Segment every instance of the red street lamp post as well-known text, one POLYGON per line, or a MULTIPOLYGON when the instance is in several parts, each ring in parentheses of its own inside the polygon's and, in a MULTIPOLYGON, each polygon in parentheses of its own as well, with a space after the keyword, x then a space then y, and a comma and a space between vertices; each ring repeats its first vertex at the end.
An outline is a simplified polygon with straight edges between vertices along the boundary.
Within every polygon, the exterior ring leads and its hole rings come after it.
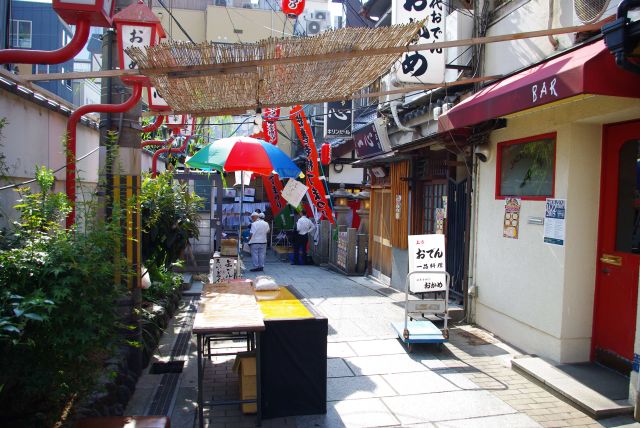
MULTIPOLYGON (((159 18, 140 0, 137 3, 129 6, 118 13, 113 18, 113 22, 116 26, 119 62, 121 69, 128 70, 138 69, 138 65, 124 50, 133 47, 140 47, 142 48, 158 44, 161 38, 165 37, 165 33, 161 25, 159 18)), ((149 78, 141 75, 133 76, 121 76, 121 80, 128 84, 141 83, 146 86, 151 86, 149 78)))
MULTIPOLYGON (((127 48, 137 46, 143 47, 155 45, 164 34, 160 21, 146 5, 140 1, 127 7, 114 16, 112 20, 116 27, 118 34, 118 54, 121 68, 132 69, 137 69, 137 64, 123 51, 127 48)), ((68 199, 71 203, 72 209, 67 218, 67 227, 71 227, 75 222, 76 179, 75 175, 76 167, 76 131, 77 123, 83 115, 91 112, 110 113, 125 112, 134 107, 140 101, 143 86, 151 84, 146 76, 124 76, 120 79, 126 83, 132 85, 132 95, 128 100, 120 104, 113 105, 99 104, 82 106, 70 116, 67 127, 67 154, 66 177, 66 190, 68 199)), ((57 0, 61 3, 70 3, 74 0, 57 0)), ((93 0, 75 0, 75 3, 81 2, 85 3, 93 0)), ((109 0, 94 0, 104 6, 104 2, 109 0)))
POLYGON ((68 44, 60 49, 52 51, 45 51, 26 49, 5 49, 0 51, 0 64, 14 63, 35 64, 56 64, 65 62, 75 57, 85 45, 89 37, 91 26, 106 27, 111 27, 111 18, 113 14, 115 1, 111 0, 53 0, 53 8, 60 17, 67 23, 76 26, 74 36, 68 44))

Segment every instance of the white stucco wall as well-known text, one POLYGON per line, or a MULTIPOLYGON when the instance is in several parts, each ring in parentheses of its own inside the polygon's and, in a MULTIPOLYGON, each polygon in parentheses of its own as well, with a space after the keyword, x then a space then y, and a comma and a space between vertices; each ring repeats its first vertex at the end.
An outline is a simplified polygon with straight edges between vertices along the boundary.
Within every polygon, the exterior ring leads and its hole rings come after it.
POLYGON ((490 143, 491 155, 488 161, 479 167, 478 192, 477 272, 475 276, 478 293, 476 301, 476 322, 525 351, 563 362, 588 361, 591 337, 598 219, 602 124, 640 117, 640 101, 609 97, 581 97, 514 115, 508 119, 508 126, 491 134, 490 143), (556 159, 555 198, 567 198, 566 244, 562 247, 543 244, 543 226, 527 224, 528 217, 544 217, 545 201, 522 201, 519 240, 502 238, 502 224, 504 213, 504 200, 495 198, 496 161, 497 143, 542 134, 557 131, 556 159))
MULTIPOLYGON (((0 90, 0 118, 5 117, 8 123, 2 131, 1 147, 0 151, 5 155, 8 168, 9 183, 20 183, 33 178, 36 166, 43 165, 55 170, 65 165, 65 157, 62 141, 65 134, 68 117, 40 106, 8 92, 0 90)), ((99 155, 97 150, 76 164, 82 181, 78 183, 78 199, 83 191, 89 196, 93 191, 98 180, 99 162, 99 155)), ((77 156, 81 157, 97 148, 99 143, 99 134, 97 130, 78 124, 77 131, 77 156)), ((16 213, 13 209, 18 196, 14 190, 0 191, 0 209, 9 219, 15 218, 16 213)), ((55 174, 56 178, 55 191, 64 191, 65 181, 65 168, 55 174)), ((6 224, 7 219, 3 219, 1 224, 6 224)))
MULTIPOLYGON (((498 75, 511 72, 542 60, 555 52, 554 48, 547 37, 534 38, 487 44, 485 48, 484 75, 498 75)), ((542 30, 548 28, 548 10, 549 0, 517 0, 505 5, 487 31, 487 36, 504 35, 519 32, 542 30)), ((553 28, 559 28, 573 25, 573 5, 572 0, 556 0, 553 24, 553 28)), ((554 36, 560 43, 558 50, 563 50, 571 46, 573 42, 573 36, 569 35, 554 36)))

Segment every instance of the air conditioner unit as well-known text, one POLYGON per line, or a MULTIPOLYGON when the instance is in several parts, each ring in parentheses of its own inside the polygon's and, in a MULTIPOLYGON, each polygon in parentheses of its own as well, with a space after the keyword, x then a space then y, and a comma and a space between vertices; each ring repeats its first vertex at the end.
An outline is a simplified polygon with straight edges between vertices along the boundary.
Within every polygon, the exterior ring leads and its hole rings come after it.
POLYGON ((307 35, 312 35, 319 34, 323 29, 322 21, 318 20, 307 20, 306 25, 306 31, 307 35))
POLYGON ((330 18, 329 17, 329 12, 327 11, 315 11, 313 14, 313 18, 317 20, 326 21, 324 22, 329 22, 330 18))
POLYGON ((579 25, 593 23, 606 18, 612 15, 616 15, 617 8, 621 0, 573 0, 574 25, 579 25))

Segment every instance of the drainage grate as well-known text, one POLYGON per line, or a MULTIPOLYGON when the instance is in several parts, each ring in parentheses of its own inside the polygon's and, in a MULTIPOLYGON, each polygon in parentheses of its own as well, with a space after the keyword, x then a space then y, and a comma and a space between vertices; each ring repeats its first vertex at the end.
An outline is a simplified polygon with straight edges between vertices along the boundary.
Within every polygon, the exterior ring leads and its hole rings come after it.
POLYGON ((149 371, 150 374, 179 373, 183 371, 184 361, 170 361, 168 362, 159 362, 153 363, 149 371))
MULTIPOLYGON (((146 415, 170 415, 180 377, 185 361, 176 359, 181 358, 185 360, 188 356, 192 327, 194 318, 197 311, 197 297, 192 297, 186 302, 185 315, 180 331, 177 335, 171 354, 172 361, 165 363, 160 363, 161 369, 171 369, 160 373, 164 373, 160 382, 156 390, 146 415)), ((151 370, 153 374, 153 366, 151 370)))

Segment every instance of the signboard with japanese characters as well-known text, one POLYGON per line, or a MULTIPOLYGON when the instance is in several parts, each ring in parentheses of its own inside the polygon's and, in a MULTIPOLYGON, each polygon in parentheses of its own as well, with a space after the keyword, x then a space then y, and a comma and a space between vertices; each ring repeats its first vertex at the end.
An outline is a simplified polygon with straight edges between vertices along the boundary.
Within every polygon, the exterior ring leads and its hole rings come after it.
POLYGON ((324 137, 351 137, 352 133, 353 116, 352 111, 352 100, 348 100, 346 101, 342 101, 325 103, 325 110, 324 137))
POLYGON ((124 52, 124 64, 120 67, 125 70, 129 70, 138 69, 138 66, 136 62, 127 55, 126 49, 133 47, 138 47, 143 48, 149 46, 151 43, 151 39, 153 28, 149 26, 141 25, 137 26, 133 25, 123 25, 122 28, 123 33, 122 40, 124 52))
POLYGON ((357 156, 360 158, 371 156, 385 151, 382 143, 379 138, 377 130, 373 123, 366 126, 354 134, 354 144, 357 156))
POLYGON ((445 237, 441 234, 431 234, 427 235, 409 235, 408 240, 409 268, 409 272, 424 271, 431 271, 430 273, 414 274, 410 278, 409 290, 413 293, 421 293, 439 291, 445 291, 447 286, 446 272, 445 243, 445 237))
MULTIPOLYGON (((445 24, 447 12, 446 3, 442 0, 394 0, 393 13, 395 24, 403 24, 425 20, 424 25, 420 32, 417 44, 426 44, 445 41, 445 24)), ((441 48, 404 53, 396 66, 398 80, 407 83, 444 83, 445 71, 445 51, 441 48)))

